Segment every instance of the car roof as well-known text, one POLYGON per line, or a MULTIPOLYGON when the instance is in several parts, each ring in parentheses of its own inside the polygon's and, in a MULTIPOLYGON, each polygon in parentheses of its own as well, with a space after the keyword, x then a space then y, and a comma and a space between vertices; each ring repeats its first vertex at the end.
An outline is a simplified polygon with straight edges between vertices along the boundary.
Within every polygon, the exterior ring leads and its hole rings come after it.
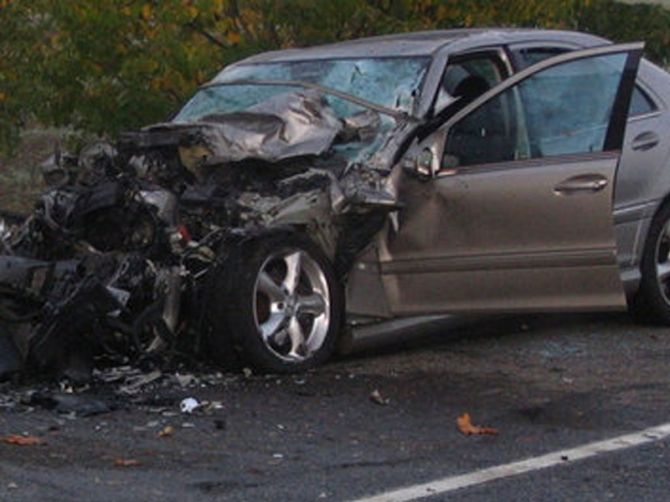
POLYGON ((605 39, 589 34, 571 31, 509 28, 464 28, 456 29, 402 33, 357 39, 319 46, 281 50, 262 53, 239 62, 238 64, 247 64, 341 58, 408 56, 430 56, 440 49, 458 40, 469 39, 474 45, 505 44, 538 40, 572 43, 586 47, 610 43, 605 39))

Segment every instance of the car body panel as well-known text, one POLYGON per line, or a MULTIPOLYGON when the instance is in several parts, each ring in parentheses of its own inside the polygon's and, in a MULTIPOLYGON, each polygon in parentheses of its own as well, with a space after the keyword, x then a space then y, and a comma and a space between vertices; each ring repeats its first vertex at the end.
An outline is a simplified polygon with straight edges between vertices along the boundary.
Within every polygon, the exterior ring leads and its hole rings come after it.
POLYGON ((385 248, 381 250, 381 269, 394 314, 438 312, 546 310, 623 306, 611 220, 612 183, 599 192, 563 196, 554 194, 555 187, 565 180, 588 172, 613 181, 619 159, 618 152, 563 159, 517 162, 474 169, 464 173, 423 181, 405 175, 399 187, 400 200, 407 205, 401 213, 398 232, 389 232, 385 248))
MULTIPOLYGON (((637 84, 655 105, 656 110, 651 113, 629 116, 622 154, 622 159, 617 177, 614 196, 614 218, 621 277, 628 297, 632 298, 636 292, 641 276, 639 267, 648 229, 652 218, 667 197, 670 185, 670 171, 669 167, 670 151, 667 135, 658 134, 670 127, 670 115, 667 104, 670 99, 670 75, 649 61, 642 59, 638 73, 637 84), (634 149, 635 143, 649 139, 650 132, 658 135, 658 143, 648 148, 634 149)), ((521 67, 517 53, 524 49, 555 49, 572 50, 597 45, 603 42, 587 38, 563 40, 559 42, 544 37, 541 31, 539 39, 529 42, 517 42, 508 46, 517 69, 521 67)))
MULTIPOLYGON (((612 113, 608 133, 617 139, 602 152, 495 163, 450 170, 433 167, 434 179, 422 179, 399 170, 393 178, 399 199, 405 206, 392 225, 388 225, 376 243, 379 262, 377 273, 381 274, 387 299, 386 305, 372 304, 366 313, 379 315, 386 311, 395 317, 441 312, 542 311, 624 308, 625 301, 619 273, 612 221, 613 190, 625 123, 625 113, 612 113), (567 194, 558 189, 564 183, 584 178, 604 180, 601 189, 567 194)), ((434 159, 441 159, 444 140, 450 127, 479 107, 531 77, 553 67, 580 59, 628 51, 630 67, 621 79, 613 108, 628 107, 641 46, 627 45, 584 50, 556 57, 517 74, 484 94, 449 119, 442 129, 415 147, 411 156, 430 148, 434 159)), ((375 269, 367 255, 353 273, 354 283, 367 282, 372 289, 380 290, 369 273, 375 269)), ((349 305, 352 311, 361 314, 367 309, 360 304, 349 305)), ((350 302, 358 295, 349 293, 350 302)))

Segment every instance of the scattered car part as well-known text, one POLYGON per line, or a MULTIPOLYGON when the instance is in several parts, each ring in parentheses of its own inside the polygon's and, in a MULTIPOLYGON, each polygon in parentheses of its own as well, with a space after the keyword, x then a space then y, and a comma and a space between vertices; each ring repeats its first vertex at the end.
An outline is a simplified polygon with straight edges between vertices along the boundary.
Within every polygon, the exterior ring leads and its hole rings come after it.
POLYGON ((180 409, 181 413, 186 414, 191 414, 197 409, 201 407, 201 403, 196 399, 192 397, 184 398, 180 403, 180 409))

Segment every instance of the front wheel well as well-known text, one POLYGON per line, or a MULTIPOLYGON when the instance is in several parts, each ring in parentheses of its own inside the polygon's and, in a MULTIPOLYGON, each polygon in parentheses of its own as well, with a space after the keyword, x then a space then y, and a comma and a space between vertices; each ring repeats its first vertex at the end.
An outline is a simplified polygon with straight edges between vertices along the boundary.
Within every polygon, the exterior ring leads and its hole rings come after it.
POLYGON ((211 294, 206 308, 211 319, 213 328, 209 334, 208 346, 214 358, 224 362, 231 348, 239 351, 245 360, 261 371, 288 373, 303 371, 323 362, 333 353, 342 325, 344 310, 344 297, 342 285, 335 275, 332 265, 319 246, 303 232, 273 229, 242 240, 231 249, 212 279, 211 294))

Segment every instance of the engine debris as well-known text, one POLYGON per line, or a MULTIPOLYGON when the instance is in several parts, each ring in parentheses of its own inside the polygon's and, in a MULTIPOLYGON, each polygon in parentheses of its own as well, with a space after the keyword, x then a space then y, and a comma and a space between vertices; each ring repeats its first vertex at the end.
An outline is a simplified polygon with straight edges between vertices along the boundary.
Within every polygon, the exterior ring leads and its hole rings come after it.
POLYGON ((78 156, 59 152, 42 166, 49 189, 37 201, 34 212, 19 224, 3 220, 0 226, 0 323, 0 379, 28 367, 67 377, 76 382, 87 381, 95 365, 94 358, 102 355, 150 369, 159 361, 181 351, 202 352, 202 335, 210 330, 207 310, 212 308, 212 275, 231 264, 231 250, 247 239, 280 229, 298 229, 310 237, 336 265, 336 273, 344 278, 353 261, 398 204, 386 185, 389 170, 378 167, 384 136, 403 123, 397 115, 381 117, 379 110, 366 110, 342 119, 335 114, 319 91, 304 89, 275 95, 241 112, 207 115, 192 122, 169 122, 122 135, 115 145, 99 142, 84 148, 78 156))

